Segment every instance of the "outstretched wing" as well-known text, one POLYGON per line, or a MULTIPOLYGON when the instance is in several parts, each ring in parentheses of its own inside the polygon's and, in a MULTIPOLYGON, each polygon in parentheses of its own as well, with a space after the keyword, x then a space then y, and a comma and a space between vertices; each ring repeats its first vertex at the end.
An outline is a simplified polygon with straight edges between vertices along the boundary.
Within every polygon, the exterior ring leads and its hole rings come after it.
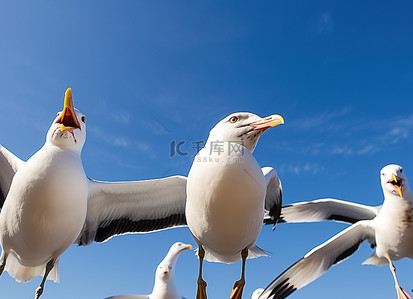
POLYGON ((5 199, 7 195, 13 178, 15 174, 19 168, 24 162, 14 155, 4 147, 0 145, 0 208, 2 207, 5 199))
POLYGON ((174 176, 165 178, 130 182, 103 182, 89 179, 89 189, 88 208, 85 225, 76 243, 80 245, 87 245, 94 241, 99 242, 103 242, 115 235, 130 233, 149 232, 173 227, 186 225, 185 211, 186 195, 186 177, 180 176, 174 176))
POLYGON ((274 280, 263 292, 259 299, 281 299, 286 297, 296 290, 305 286, 315 280, 328 270, 332 266, 348 257, 355 252, 361 243, 367 239, 370 243, 374 243, 374 229, 369 225, 370 221, 360 221, 341 232, 322 244, 310 251, 305 256, 290 267, 274 280))
POLYGON ((361 220, 370 220, 376 217, 381 207, 381 206, 376 207, 363 205, 359 204, 335 199, 328 198, 326 199, 320 199, 312 201, 296 203, 282 207, 281 216, 279 222, 286 222, 290 223, 301 222, 315 222, 327 220, 332 220, 350 223, 354 223, 361 220))
POLYGON ((263 167, 262 170, 263 174, 264 174, 267 186, 265 202, 265 214, 264 223, 266 218, 270 220, 275 226, 277 223, 280 216, 282 203, 282 187, 281 182, 278 176, 276 171, 271 167, 263 167))

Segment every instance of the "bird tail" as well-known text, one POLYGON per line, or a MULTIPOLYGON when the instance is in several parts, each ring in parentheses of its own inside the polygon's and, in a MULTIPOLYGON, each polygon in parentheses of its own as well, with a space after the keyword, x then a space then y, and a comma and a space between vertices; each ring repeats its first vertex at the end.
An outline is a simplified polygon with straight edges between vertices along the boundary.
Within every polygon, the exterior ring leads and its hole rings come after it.
POLYGON ((383 265, 388 264, 388 262, 385 258, 381 258, 377 256, 375 250, 374 253, 367 259, 361 264, 366 265, 383 265))
MULTIPOLYGON (((233 263, 239 261, 241 258, 241 253, 239 253, 232 255, 223 255, 216 252, 205 246, 203 246, 205 251, 205 260, 206 260, 210 262, 214 262, 233 263)), ((259 257, 264 256, 269 256, 266 252, 254 244, 253 246, 249 248, 248 253, 248 257, 246 258, 250 259, 259 257)), ((198 253, 198 248, 196 251, 197 255, 198 253)))
POLYGON ((269 257, 269 254, 267 252, 255 245, 250 248, 249 249, 248 255, 248 259, 260 257, 262 256, 269 257))
MULTIPOLYGON (((31 280, 37 276, 43 276, 45 273, 46 263, 42 265, 34 267, 29 267, 21 265, 17 257, 14 252, 10 252, 7 258, 5 269, 16 281, 21 282, 26 282, 31 280)), ((58 259, 56 261, 53 268, 46 279, 52 280, 55 282, 59 282, 58 259)))

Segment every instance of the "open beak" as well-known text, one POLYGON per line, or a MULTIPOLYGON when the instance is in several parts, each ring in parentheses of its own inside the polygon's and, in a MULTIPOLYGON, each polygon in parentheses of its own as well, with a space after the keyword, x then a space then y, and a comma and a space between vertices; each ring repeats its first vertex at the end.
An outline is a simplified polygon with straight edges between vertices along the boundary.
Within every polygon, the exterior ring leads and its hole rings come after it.
POLYGON ((78 128, 80 129, 80 125, 75 113, 74 108, 71 90, 71 88, 68 88, 65 94, 64 105, 62 113, 55 123, 61 123, 61 131, 78 128))
POLYGON ((394 189, 399 195, 400 197, 404 197, 402 195, 401 185, 401 181, 403 180, 397 178, 397 177, 393 172, 392 177, 392 178, 388 183, 392 184, 394 189))
POLYGON ((275 115, 271 115, 251 124, 254 130, 266 130, 272 127, 274 127, 281 124, 284 124, 284 120, 282 116, 274 114, 275 115))

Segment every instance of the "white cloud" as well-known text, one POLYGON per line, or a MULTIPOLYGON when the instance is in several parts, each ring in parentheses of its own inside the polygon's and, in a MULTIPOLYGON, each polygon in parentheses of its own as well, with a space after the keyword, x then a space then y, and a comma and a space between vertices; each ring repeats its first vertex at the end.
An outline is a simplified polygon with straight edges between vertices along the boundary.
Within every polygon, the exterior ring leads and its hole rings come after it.
POLYGON ((303 164, 297 163, 293 163, 283 164, 278 167, 277 166, 277 171, 281 173, 291 173, 297 175, 304 173, 315 175, 325 170, 324 166, 320 166, 319 164, 315 163, 306 162, 303 164))
POLYGON ((276 147, 288 152, 294 152, 298 154, 311 155, 315 156, 322 155, 360 156, 373 154, 382 151, 388 150, 390 146, 394 147, 409 140, 413 129, 413 114, 406 116, 396 116, 383 120, 383 118, 367 119, 361 119, 349 122, 347 115, 352 110, 349 108, 344 108, 340 110, 323 112, 304 119, 297 120, 287 125, 295 130, 294 134, 305 134, 305 138, 302 139, 298 138, 292 141, 281 143, 276 147))
POLYGON ((308 26, 310 30, 311 37, 316 36, 318 36, 332 33, 333 29, 333 19, 332 14, 328 11, 321 13, 313 16, 309 21, 308 26))
POLYGON ((151 158, 156 158, 156 153, 153 149, 150 144, 145 142, 132 140, 126 137, 122 136, 111 136, 108 132, 104 132, 98 128, 94 127, 89 128, 89 132, 94 135, 99 139, 108 144, 114 147, 130 148, 132 150, 137 150, 140 152, 147 154, 151 158))
POLYGON ((129 146, 129 144, 128 140, 125 139, 127 138, 121 137, 117 137, 113 139, 113 141, 106 140, 114 146, 124 147, 125 148, 129 146))
POLYGON ((351 108, 347 107, 345 107, 340 110, 334 111, 330 111, 324 112, 318 115, 305 118, 302 118, 298 121, 291 124, 289 124, 289 126, 293 126, 302 129, 313 129, 319 127, 325 126, 325 125, 329 124, 329 128, 331 128, 331 121, 336 119, 347 114, 351 111, 351 108))
POLYGON ((317 26, 318 34, 328 33, 332 32, 333 26, 331 13, 329 12, 323 12, 318 18, 318 20, 316 26, 317 26))
POLYGON ((126 112, 116 112, 118 113, 114 113, 113 116, 112 115, 114 121, 124 125, 129 125, 130 121, 130 114, 126 112))
POLYGON ((366 145, 358 150, 356 152, 357 155, 363 155, 371 153, 377 152, 377 148, 373 144, 370 144, 366 145))

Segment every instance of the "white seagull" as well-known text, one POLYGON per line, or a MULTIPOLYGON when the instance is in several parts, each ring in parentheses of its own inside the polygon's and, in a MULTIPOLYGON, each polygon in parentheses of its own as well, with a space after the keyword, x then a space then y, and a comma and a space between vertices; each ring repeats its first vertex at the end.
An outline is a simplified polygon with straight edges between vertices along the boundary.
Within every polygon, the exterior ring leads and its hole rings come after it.
POLYGON ((375 252, 363 264, 381 265, 388 264, 393 276, 398 299, 408 299, 412 298, 400 286, 397 279, 394 265, 392 261, 401 259, 405 257, 413 258, 413 195, 409 187, 407 179, 402 167, 398 165, 387 165, 380 171, 381 184, 384 195, 384 202, 382 206, 376 207, 365 206, 338 200, 328 199, 299 203, 283 207, 281 219, 287 222, 301 222, 318 221, 331 219, 349 222, 354 224, 312 250, 280 275, 268 286, 259 299, 270 298, 285 298, 294 291, 307 285, 319 277, 332 266, 354 253, 362 242, 366 240, 371 244, 372 248, 376 246, 375 252))
POLYGON ((206 284, 202 277, 202 266, 204 258, 208 261, 215 262, 233 263, 242 259, 242 270, 241 279, 235 283, 231 298, 240 299, 245 282, 244 276, 246 259, 267 255, 254 244, 262 227, 264 207, 275 221, 280 215, 282 191, 281 184, 275 170, 270 167, 260 168, 252 154, 259 138, 265 130, 283 123, 283 118, 278 115, 273 115, 263 118, 251 113, 234 113, 223 119, 211 130, 205 147, 201 149, 195 158, 188 176, 186 214, 187 222, 191 232, 198 245, 199 267, 197 298, 206 299, 206 284))
POLYGON ((25 163, 0 145, 0 204, 2 208, 0 216, 0 241, 2 249, 0 260, 0 274, 5 270, 18 281, 27 281, 39 275, 43 275, 43 279, 36 291, 36 299, 42 294, 46 279, 58 280, 58 261, 60 256, 71 244, 88 245, 94 241, 102 242, 115 235, 131 232, 145 232, 162 229, 173 226, 185 225, 186 178, 179 176, 153 180, 130 182, 101 182, 86 178, 81 159, 81 152, 86 136, 86 117, 79 111, 73 107, 71 89, 66 90, 63 111, 58 113, 48 132, 44 146, 25 163))
POLYGON ((260 288, 256 289, 253 293, 251 297, 251 299, 258 299, 261 294, 263 293, 264 289, 260 288))
POLYGON ((181 252, 187 249, 191 249, 193 245, 177 242, 172 245, 164 259, 160 263, 157 268, 155 274, 155 282, 152 293, 148 295, 125 295, 110 297, 106 299, 182 299, 182 298, 177 291, 174 282, 174 277, 175 265, 179 256, 181 252))

